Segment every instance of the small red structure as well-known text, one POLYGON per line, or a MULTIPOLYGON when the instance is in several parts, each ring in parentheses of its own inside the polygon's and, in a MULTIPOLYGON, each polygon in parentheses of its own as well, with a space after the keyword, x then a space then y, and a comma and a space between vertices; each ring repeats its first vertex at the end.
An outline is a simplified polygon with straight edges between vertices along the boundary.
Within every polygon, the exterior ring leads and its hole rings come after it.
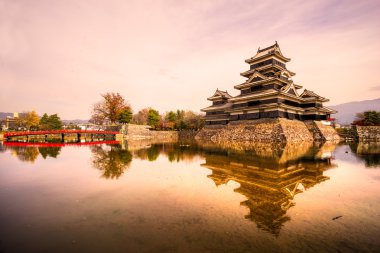
POLYGON ((86 142, 66 143, 43 143, 23 142, 10 142, 6 141, 2 143, 6 146, 13 146, 32 147, 54 147, 73 146, 84 146, 91 145, 108 144, 106 145, 118 144, 121 142, 113 140, 109 140, 107 141, 96 141, 86 142))

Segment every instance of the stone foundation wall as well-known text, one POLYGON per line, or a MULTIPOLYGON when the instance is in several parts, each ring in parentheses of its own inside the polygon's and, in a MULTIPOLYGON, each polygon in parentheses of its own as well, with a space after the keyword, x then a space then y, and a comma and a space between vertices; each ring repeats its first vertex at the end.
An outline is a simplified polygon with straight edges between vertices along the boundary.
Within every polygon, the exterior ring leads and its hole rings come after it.
POLYGON ((313 121, 306 123, 302 121, 285 119, 286 118, 279 118, 277 119, 262 119, 246 121, 239 121, 231 122, 227 125, 213 126, 206 126, 196 135, 195 139, 202 141, 211 141, 216 143, 226 141, 274 142, 289 142, 312 141, 335 141, 340 139, 334 128, 330 126, 324 126, 321 122, 313 121))
POLYGON ((290 120, 282 118, 279 120, 282 130, 283 133, 285 137, 286 141, 292 142, 293 141, 313 141, 313 136, 303 121, 295 120, 290 120))
POLYGON ((227 141, 244 141, 267 142, 306 141, 311 141, 313 140, 312 136, 305 125, 302 121, 290 120, 281 118, 279 119, 260 119, 252 121, 240 121, 232 122, 227 125, 214 127, 206 126, 196 135, 196 139, 216 142, 227 141))
POLYGON ((354 126, 353 129, 355 139, 359 141, 380 141, 380 126, 354 126))
POLYGON ((159 142, 174 142, 178 141, 178 132, 176 131, 151 131, 151 139, 152 139, 159 142))
POLYGON ((306 126, 311 133, 315 141, 339 141, 340 137, 337 132, 332 126, 324 125, 322 122, 318 121, 306 121, 304 122, 306 126))
POLYGON ((198 133, 198 131, 192 130, 182 130, 184 131, 179 131, 178 134, 179 141, 194 141, 195 139, 195 137, 198 133))
POLYGON ((123 131, 125 135, 124 134, 124 139, 129 140, 143 140, 154 139, 154 141, 161 142, 173 142, 178 141, 178 132, 174 131, 156 131, 150 130, 150 127, 146 125, 137 125, 129 124, 124 126, 122 127, 124 127, 123 131))
POLYGON ((226 127, 221 125, 216 125, 214 126, 206 126, 199 131, 195 137, 196 140, 202 140, 211 141, 212 137, 215 135, 224 128, 226 127))

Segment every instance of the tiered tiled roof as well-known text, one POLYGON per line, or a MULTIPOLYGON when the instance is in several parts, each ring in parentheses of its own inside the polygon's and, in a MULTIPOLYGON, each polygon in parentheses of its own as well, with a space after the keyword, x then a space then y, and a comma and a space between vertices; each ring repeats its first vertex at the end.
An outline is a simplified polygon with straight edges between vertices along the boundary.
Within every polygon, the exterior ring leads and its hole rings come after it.
POLYGON ((214 103, 210 106, 201 110, 207 113, 205 117, 206 124, 227 124, 231 121, 242 120, 247 120, 263 118, 284 118, 302 120, 325 120, 329 118, 331 113, 335 113, 335 111, 323 106, 323 102, 329 101, 327 98, 320 96, 312 91, 305 89, 300 96, 297 90, 303 87, 294 83, 292 78, 295 74, 286 68, 286 62, 291 60, 283 55, 277 42, 275 44, 257 51, 256 55, 246 60, 250 67, 248 71, 241 73, 242 76, 246 77, 246 81, 233 87, 241 92, 238 95, 233 97, 225 91, 216 90, 213 96, 207 98, 214 103))

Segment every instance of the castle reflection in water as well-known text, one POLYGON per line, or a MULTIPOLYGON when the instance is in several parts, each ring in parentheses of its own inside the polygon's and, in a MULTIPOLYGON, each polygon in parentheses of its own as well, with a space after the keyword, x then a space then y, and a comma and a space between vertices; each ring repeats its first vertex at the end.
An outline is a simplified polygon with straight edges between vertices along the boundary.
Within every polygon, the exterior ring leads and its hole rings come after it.
MULTIPOLYGON (((335 167, 332 154, 337 144, 327 143, 320 144, 312 143, 282 144, 259 143, 219 143, 218 145, 209 143, 193 143, 185 144, 177 143, 155 144, 140 141, 125 143, 118 145, 99 145, 90 147, 93 167, 101 171, 103 177, 109 179, 117 179, 127 171, 133 159, 139 159, 154 161, 161 155, 165 157, 171 162, 189 161, 201 157, 201 166, 211 170, 208 177, 218 186, 234 181, 240 184, 234 191, 243 195, 245 199, 241 204, 249 209, 245 218, 255 222, 259 228, 273 234, 278 235, 284 223, 290 219, 286 212, 295 204, 294 199, 296 195, 330 178, 323 174, 327 170, 335 167)), ((60 155, 61 147, 38 147, 8 146, 1 144, 0 149, 3 152, 8 150, 22 161, 33 162, 40 156, 44 159, 49 157, 56 158, 60 155)), ((364 144, 351 145, 351 149, 360 158, 365 157, 366 163, 377 164, 373 159, 368 160, 366 153, 370 152, 380 153, 380 149, 378 145, 374 148, 370 145, 364 144)))
POLYGON ((226 184, 230 179, 241 184, 235 191, 245 196, 247 199, 240 204, 249 208, 249 213, 246 218, 255 222, 259 228, 274 234, 278 235, 283 224, 290 219, 286 214, 288 209, 295 205, 294 196, 330 178, 323 175, 324 171, 335 166, 331 161, 331 153, 335 148, 335 144, 330 144, 316 145, 312 143, 304 143, 295 145, 288 144, 283 146, 278 146, 270 144, 258 144, 251 146, 247 146, 239 151, 235 150, 229 150, 228 155, 209 154, 205 156, 206 162, 201 165, 212 170, 212 174, 208 176, 217 185, 226 184))

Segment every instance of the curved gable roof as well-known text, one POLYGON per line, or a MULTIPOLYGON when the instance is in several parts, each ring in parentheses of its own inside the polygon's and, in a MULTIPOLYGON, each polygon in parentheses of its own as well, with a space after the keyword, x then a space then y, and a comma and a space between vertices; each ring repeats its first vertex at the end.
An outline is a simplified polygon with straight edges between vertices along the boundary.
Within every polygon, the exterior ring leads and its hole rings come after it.
POLYGON ((222 91, 218 89, 217 89, 214 94, 210 97, 206 99, 211 100, 224 99, 222 98, 228 99, 232 97, 227 91, 222 91))

